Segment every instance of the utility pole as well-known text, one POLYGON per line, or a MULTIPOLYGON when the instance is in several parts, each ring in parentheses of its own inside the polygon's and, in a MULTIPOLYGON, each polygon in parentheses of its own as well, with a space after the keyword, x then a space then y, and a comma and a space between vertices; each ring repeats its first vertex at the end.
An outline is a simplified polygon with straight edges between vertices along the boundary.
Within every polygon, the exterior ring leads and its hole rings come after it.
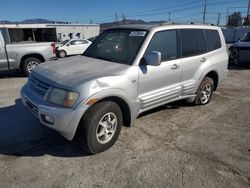
POLYGON ((119 19, 118 21, 118 16, 116 12, 115 15, 115 21, 117 25, 118 23, 119 19))
POLYGON ((207 4, 207 0, 205 0, 204 8, 203 15, 203 24, 205 24, 206 16, 206 10, 207 4))
POLYGON ((221 25, 220 24, 220 21, 221 13, 218 13, 218 15, 217 26, 221 25))
POLYGON ((125 21, 126 20, 124 12, 122 16, 123 17, 123 21, 125 21))
POLYGON ((90 24, 93 24, 93 20, 91 18, 90 20, 90 24))
POLYGON ((250 0, 249 0, 247 12, 247 19, 249 15, 250 2, 250 0))
POLYGON ((171 18, 170 20, 171 16, 171 13, 169 11, 169 17, 168 21, 170 22, 171 18))

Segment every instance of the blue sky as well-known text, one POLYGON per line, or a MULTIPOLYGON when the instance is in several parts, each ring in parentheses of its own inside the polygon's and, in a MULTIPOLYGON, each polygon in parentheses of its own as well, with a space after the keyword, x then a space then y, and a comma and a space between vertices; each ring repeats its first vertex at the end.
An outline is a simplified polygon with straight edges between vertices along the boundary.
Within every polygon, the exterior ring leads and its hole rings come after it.
MULTIPOLYGON (((148 21, 153 20, 168 20, 170 11, 170 19, 177 21, 202 21, 202 14, 205 0, 137 0, 75 0, 73 1, 67 0, 0 0, 0 20, 20 21, 25 19, 40 18, 48 19, 58 21, 65 21, 83 23, 89 23, 91 19, 95 23, 109 22, 114 21, 116 12, 119 19, 122 19, 123 13, 126 19, 143 19, 148 21)), ((245 16, 247 11, 248 0, 207 0, 207 8, 206 21, 216 23, 219 11, 221 14, 221 24, 225 23, 227 10, 230 13, 234 11, 242 11, 243 16, 245 16)))

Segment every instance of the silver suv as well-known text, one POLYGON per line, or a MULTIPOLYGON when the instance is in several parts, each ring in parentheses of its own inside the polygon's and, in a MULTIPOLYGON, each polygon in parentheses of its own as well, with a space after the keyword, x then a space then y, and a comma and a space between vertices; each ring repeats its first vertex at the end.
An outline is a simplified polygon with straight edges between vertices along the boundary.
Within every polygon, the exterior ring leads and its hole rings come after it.
POLYGON ((156 107, 167 103, 183 99, 198 105, 205 105, 209 102, 219 83, 226 77, 228 60, 224 39, 220 28, 212 26, 196 25, 134 25, 111 28, 103 32, 82 55, 66 58, 54 63, 45 63, 38 66, 32 72, 27 83, 23 87, 21 91, 22 101, 44 125, 56 130, 69 140, 74 140, 90 153, 99 153, 111 147, 118 138, 122 125, 130 126, 139 114, 156 107))

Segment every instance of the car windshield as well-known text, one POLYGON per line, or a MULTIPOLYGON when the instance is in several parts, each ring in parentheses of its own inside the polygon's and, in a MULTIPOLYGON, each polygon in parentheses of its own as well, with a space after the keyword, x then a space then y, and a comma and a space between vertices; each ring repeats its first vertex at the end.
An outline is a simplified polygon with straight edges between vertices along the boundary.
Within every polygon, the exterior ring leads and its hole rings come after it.
POLYGON ((65 41, 61 42, 62 47, 63 46, 67 43, 68 43, 69 40, 63 40, 65 41))
POLYGON ((240 40, 240 41, 245 42, 250 42, 250 32, 246 33, 245 33, 241 39, 240 40))
POLYGON ((107 30, 102 33, 90 46, 84 53, 83 55, 86 56, 99 59, 130 65, 131 65, 140 47, 146 36, 147 32, 147 31, 138 30, 124 29, 110 29, 112 30, 107 30))

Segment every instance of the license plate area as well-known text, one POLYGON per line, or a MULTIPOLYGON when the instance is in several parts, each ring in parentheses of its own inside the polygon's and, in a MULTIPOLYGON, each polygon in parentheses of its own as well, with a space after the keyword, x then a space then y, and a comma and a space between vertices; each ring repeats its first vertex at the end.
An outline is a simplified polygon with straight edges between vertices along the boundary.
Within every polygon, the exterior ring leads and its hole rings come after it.
POLYGON ((33 104, 33 103, 26 99, 26 103, 28 107, 31 111, 32 113, 33 111, 34 115, 38 117, 39 115, 38 114, 38 110, 37 106, 33 104))

